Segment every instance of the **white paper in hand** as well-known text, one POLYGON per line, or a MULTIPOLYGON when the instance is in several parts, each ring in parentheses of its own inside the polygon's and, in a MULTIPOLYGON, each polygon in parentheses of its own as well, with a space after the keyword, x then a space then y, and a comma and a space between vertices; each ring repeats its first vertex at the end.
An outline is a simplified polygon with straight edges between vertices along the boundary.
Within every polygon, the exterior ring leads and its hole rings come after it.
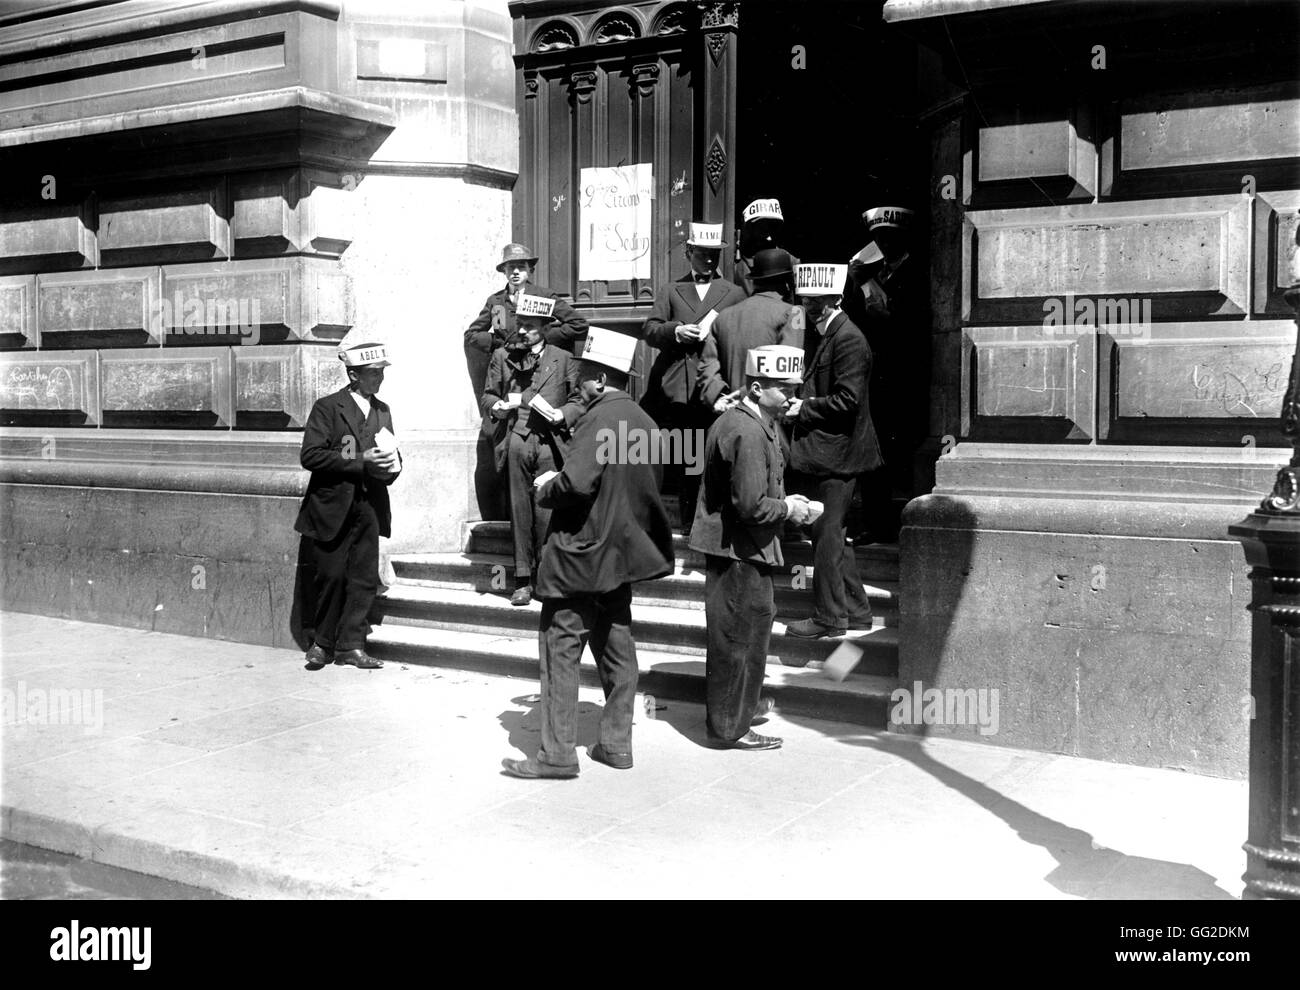
POLYGON ((383 427, 375 434, 375 448, 384 453, 391 453, 396 455, 397 461, 395 471, 400 473, 402 466, 401 457, 395 436, 387 427, 383 427))
POLYGON ((697 325, 701 333, 702 337, 707 336, 718 316, 718 311, 712 308, 699 322, 697 325))
POLYGON ((531 408, 552 422, 559 422, 563 420, 563 414, 553 406, 539 394, 533 397, 528 404, 531 408))
POLYGON ((533 484, 535 488, 539 489, 552 479, 557 476, 559 472, 555 471, 547 471, 542 474, 537 476, 534 480, 533 484))
POLYGON ((861 660, 863 653, 861 648, 849 642, 842 642, 827 658, 822 669, 822 675, 837 682, 843 681, 861 660))
POLYGON ((808 500, 809 512, 809 517, 807 521, 807 526, 816 522, 824 512, 824 503, 818 501, 808 500))

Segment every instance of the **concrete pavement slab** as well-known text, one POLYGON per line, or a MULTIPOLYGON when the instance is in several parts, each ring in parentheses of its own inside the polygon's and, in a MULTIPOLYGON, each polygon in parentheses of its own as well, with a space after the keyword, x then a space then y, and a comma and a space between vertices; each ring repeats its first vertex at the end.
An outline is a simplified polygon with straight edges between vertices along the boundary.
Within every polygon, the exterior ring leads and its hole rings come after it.
POLYGON ((307 672, 299 653, 29 616, 6 616, 0 626, 0 681, 42 691, 106 686, 101 724, 6 724, 1 738, 0 827, 5 837, 236 896, 609 897, 766 896, 1073 898, 1219 898, 1240 894, 1246 805, 1245 783, 964 742, 868 732, 858 726, 773 715, 761 730, 785 738, 785 748, 764 754, 706 749, 701 706, 668 700, 648 714, 639 697, 634 733, 635 769, 618 772, 588 759, 603 701, 597 689, 582 689, 579 722, 580 777, 571 781, 520 781, 501 774, 501 758, 533 754, 540 741, 536 682, 395 662, 376 672, 333 667, 307 672), (96 650, 88 666, 39 660, 82 656, 89 642, 96 650), (17 646, 18 670, 8 669, 11 644, 17 646))

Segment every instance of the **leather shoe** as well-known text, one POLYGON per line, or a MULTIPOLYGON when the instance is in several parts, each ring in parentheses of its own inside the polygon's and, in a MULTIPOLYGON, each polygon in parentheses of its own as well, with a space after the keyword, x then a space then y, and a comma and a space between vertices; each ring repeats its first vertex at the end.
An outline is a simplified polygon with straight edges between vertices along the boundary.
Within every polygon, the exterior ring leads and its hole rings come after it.
POLYGON ((333 659, 332 652, 314 643, 306 653, 305 657, 307 669, 312 670, 318 670, 331 663, 333 659))
POLYGON ((349 665, 365 669, 376 669, 384 666, 383 661, 367 655, 363 649, 338 652, 333 662, 337 665, 349 665))
POLYGON ((577 765, 570 767, 558 767, 538 762, 535 758, 521 759, 503 759, 502 764, 505 772, 512 776, 527 779, 573 779, 578 777, 579 769, 577 765))
POLYGON ((526 585, 520 587, 515 590, 510 599, 511 606, 526 606, 532 602, 532 589, 531 585, 526 585))
POLYGON ((718 740, 711 740, 711 744, 716 748, 723 749, 751 750, 755 751, 764 750, 773 750, 781 748, 784 742, 780 737, 764 736, 750 730, 746 735, 734 741, 718 740))
POLYGON ((874 615, 869 612, 862 615, 850 616, 848 620, 848 628, 853 629, 867 629, 872 628, 874 621, 874 615))
POLYGON ((814 619, 810 618, 786 624, 786 634, 796 638, 807 639, 830 638, 842 636, 847 632, 847 628, 832 627, 826 626, 814 619))
POLYGON ((631 769, 633 765, 632 753, 616 753, 608 751, 600 744, 596 744, 589 749, 589 755, 594 761, 599 762, 616 769, 631 769))

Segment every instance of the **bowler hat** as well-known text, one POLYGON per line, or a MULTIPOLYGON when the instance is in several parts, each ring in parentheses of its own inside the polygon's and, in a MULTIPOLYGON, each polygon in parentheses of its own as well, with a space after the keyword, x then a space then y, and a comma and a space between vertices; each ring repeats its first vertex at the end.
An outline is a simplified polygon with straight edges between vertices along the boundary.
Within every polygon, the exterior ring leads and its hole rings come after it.
POLYGON ((522 244, 512 243, 504 247, 502 261, 496 267, 497 272, 504 272, 506 265, 511 262, 523 262, 534 264, 539 260, 537 256, 532 255, 528 248, 522 244))
POLYGON ((753 264, 749 273, 749 278, 754 281, 792 275, 792 260, 788 252, 779 248, 769 248, 757 252, 754 256, 753 264))

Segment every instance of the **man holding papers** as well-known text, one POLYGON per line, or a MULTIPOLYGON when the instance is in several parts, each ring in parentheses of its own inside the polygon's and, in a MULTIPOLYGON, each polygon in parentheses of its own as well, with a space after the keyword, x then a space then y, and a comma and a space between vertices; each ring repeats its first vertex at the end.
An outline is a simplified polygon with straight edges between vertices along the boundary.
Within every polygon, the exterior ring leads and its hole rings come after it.
POLYGON ((364 652, 368 613, 378 589, 379 536, 390 537, 391 516, 388 489, 402 468, 389 407, 375 395, 384 380, 384 369, 390 365, 383 344, 367 343, 340 349, 339 356, 347 368, 348 386, 315 402, 304 429, 300 461, 312 475, 294 529, 312 540, 315 602, 314 643, 306 654, 307 668, 316 670, 329 663, 367 668, 380 668, 383 663, 364 652))
POLYGON ((556 300, 524 293, 519 298, 515 313, 520 327, 491 358, 480 404, 484 414, 483 429, 492 439, 497 472, 507 478, 514 550, 515 586, 510 604, 525 607, 532 599, 532 582, 538 551, 545 539, 551 510, 537 504, 533 479, 562 465, 568 432, 583 410, 578 390, 577 361, 565 349, 545 342, 543 329, 552 318, 556 300))
MULTIPOLYGON (((641 404, 661 428, 683 430, 707 430, 711 419, 697 401, 699 354, 718 312, 746 298, 744 291, 733 283, 722 280, 716 269, 724 246, 722 225, 691 223, 685 253, 691 272, 660 290, 653 308, 643 327, 642 338, 658 350, 641 404)), ((666 489, 679 493, 682 529, 689 529, 694 514, 697 486, 695 477, 686 475, 682 464, 664 465, 666 489)))

